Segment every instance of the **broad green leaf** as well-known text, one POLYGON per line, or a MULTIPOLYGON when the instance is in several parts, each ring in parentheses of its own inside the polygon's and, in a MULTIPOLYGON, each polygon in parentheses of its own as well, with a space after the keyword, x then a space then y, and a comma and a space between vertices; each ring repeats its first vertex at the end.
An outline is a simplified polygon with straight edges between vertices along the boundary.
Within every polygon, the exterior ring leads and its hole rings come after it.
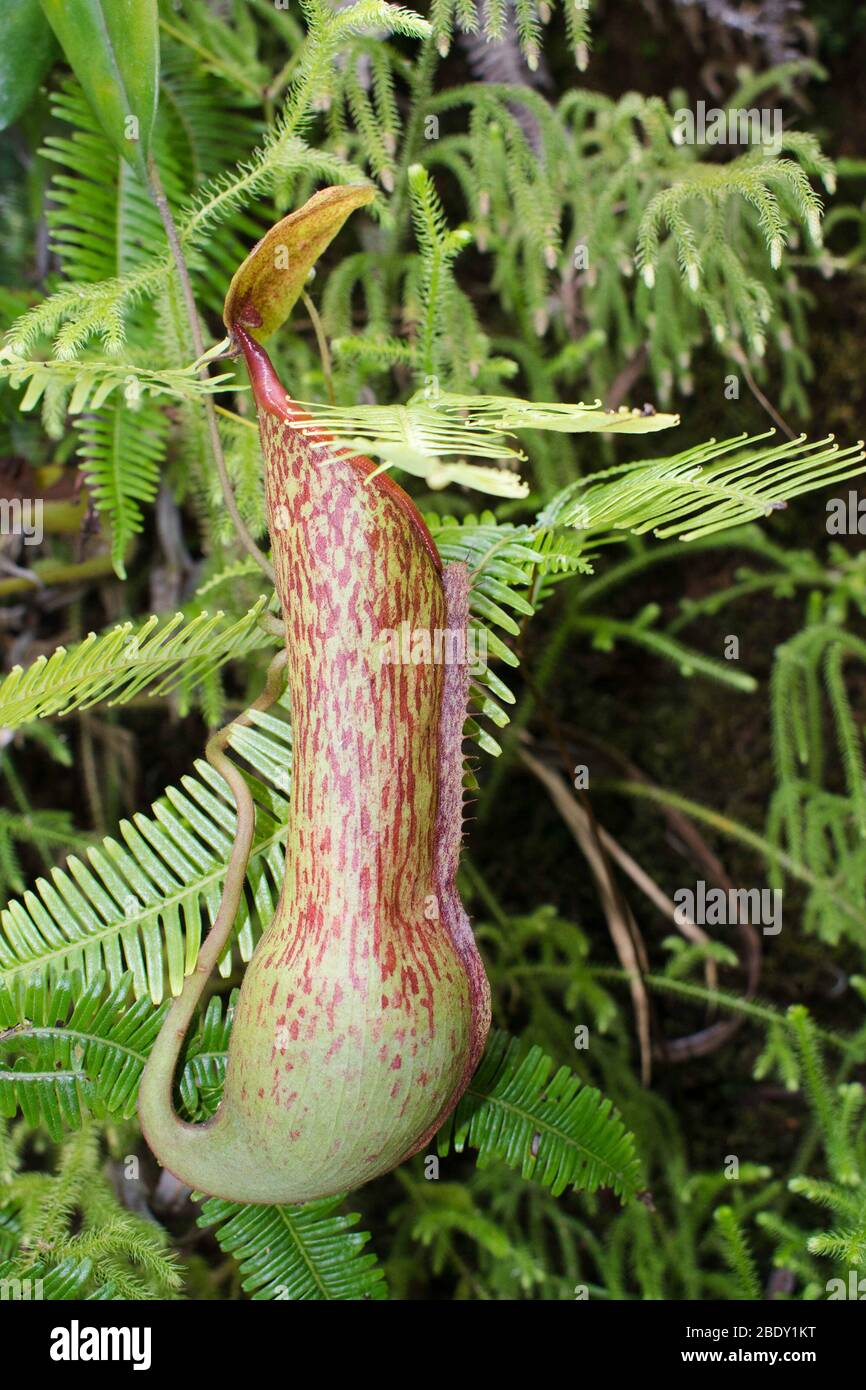
POLYGON ((159 53, 157 0, 41 0, 41 5, 72 68, 105 131, 118 153, 144 177, 158 100, 159 53))
POLYGON ((52 59, 55 49, 54 40, 38 0, 0 0, 0 31, 4 40, 0 57, 0 132, 12 124, 27 107, 52 59))
POLYGON ((351 212, 373 200, 375 190, 369 185, 345 185, 325 188, 315 194, 299 209, 281 220, 258 242, 234 275, 225 301, 224 322, 228 328, 240 327, 261 343, 282 325, 302 292, 309 270, 336 235, 351 212))

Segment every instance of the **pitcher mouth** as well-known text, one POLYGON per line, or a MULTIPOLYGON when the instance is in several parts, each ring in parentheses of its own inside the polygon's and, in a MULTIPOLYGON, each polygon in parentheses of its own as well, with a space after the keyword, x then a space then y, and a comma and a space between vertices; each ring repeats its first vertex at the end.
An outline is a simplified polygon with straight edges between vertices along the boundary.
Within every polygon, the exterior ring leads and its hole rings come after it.
MULTIPOLYGON (((258 409, 290 424, 312 420, 309 414, 293 402, 282 385, 266 350, 240 324, 234 324, 232 334, 244 356, 258 409)), ((385 472, 378 471, 372 460, 356 454, 347 460, 361 477, 371 478, 371 485, 379 488, 398 505, 415 528, 437 572, 441 575, 443 571, 442 561, 432 536, 420 511, 410 496, 385 472)), ((325 429, 317 429, 307 434, 310 444, 322 444, 331 442, 325 429)))

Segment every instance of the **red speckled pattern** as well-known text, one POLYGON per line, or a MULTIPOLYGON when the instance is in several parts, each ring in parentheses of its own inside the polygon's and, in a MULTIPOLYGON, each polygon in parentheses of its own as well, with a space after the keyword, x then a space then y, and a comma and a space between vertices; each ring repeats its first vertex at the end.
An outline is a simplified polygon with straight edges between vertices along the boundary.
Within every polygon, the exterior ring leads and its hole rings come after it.
POLYGON ((341 458, 325 435, 292 429, 293 412, 261 347, 243 341, 258 399, 276 580, 286 625, 288 684, 293 730, 292 792, 284 889, 276 914, 246 973, 232 1035, 225 1096, 215 1127, 247 1154, 257 1171, 220 1194, 247 1201, 301 1201, 358 1185, 393 1166, 424 1143, 457 1101, 477 1063, 490 1020, 487 982, 454 883, 462 831, 461 744, 469 678, 466 666, 382 663, 380 634, 408 622, 413 630, 466 627, 468 588, 465 567, 449 566, 444 576, 432 540, 412 501, 387 477, 370 478, 370 460, 341 458))

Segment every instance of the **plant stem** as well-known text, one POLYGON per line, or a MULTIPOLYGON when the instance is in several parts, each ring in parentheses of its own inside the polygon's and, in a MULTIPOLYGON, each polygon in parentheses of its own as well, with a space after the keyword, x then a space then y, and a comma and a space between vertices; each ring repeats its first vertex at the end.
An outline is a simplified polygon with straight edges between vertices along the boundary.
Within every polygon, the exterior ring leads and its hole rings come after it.
MULTIPOLYGON (((148 168, 151 193, 161 218, 178 275, 196 356, 200 359, 204 354, 204 343, 188 269, 172 212, 165 193, 156 163, 151 155, 148 162, 148 168)), ((241 516, 234 495, 219 434, 215 404, 209 394, 203 400, 213 455, 226 506, 242 545, 273 585, 275 576, 272 565, 256 543, 241 516)), ((199 373, 203 379, 208 377, 208 369, 204 365, 199 373)))
POLYGON ((215 406, 216 413, 231 421, 236 425, 240 425, 252 429, 257 430, 258 426, 255 420, 250 420, 234 411, 222 406, 215 406))
MULTIPOLYGON (((19 593, 27 593, 42 586, 83 583, 95 578, 111 578, 114 572, 110 554, 101 554, 78 563, 45 560, 37 562, 32 569, 9 578, 0 578, 0 599, 19 593)), ((127 552, 128 559, 131 548, 127 552)))
POLYGON ((302 291, 302 301, 310 316, 316 339, 321 361, 329 401, 331 405, 336 405, 336 397, 334 389, 331 357, 328 343, 321 320, 315 305, 306 291, 302 291))
POLYGON ((694 801, 654 785, 618 779, 602 781, 599 789, 647 799, 675 809, 712 827, 723 835, 744 845, 759 855, 769 864, 775 864, 791 877, 813 889, 819 888, 828 896, 844 915, 862 927, 865 919, 862 909, 835 890, 835 879, 822 877, 812 872, 806 864, 794 858, 762 836, 736 821, 694 801))
MULTIPOLYGON (((708 989, 690 981, 654 974, 647 974, 642 978, 649 987, 683 997, 702 1004, 710 1004, 730 1011, 767 1026, 777 1025, 790 1032, 793 1026, 788 1016, 773 1006, 738 996, 721 989, 708 989)), ((816 1027, 816 1034, 831 1047, 846 1054, 851 1053, 851 1038, 830 1030, 816 1027)), ((628 984, 628 971, 615 967, 591 967, 590 972, 594 979, 621 981, 628 984)), ((529 972, 530 967, 523 967, 514 972, 518 976, 529 972)), ((539 974, 553 967, 538 966, 539 974)))
POLYGON ((390 256, 390 264, 395 270, 398 264, 397 253, 408 230, 403 214, 403 209, 408 197, 408 170, 416 160, 416 154, 427 113, 426 105, 432 91, 434 77, 439 58, 434 37, 424 40, 412 80, 411 111, 404 135, 399 167, 395 182, 395 191, 390 208, 392 222, 390 256))

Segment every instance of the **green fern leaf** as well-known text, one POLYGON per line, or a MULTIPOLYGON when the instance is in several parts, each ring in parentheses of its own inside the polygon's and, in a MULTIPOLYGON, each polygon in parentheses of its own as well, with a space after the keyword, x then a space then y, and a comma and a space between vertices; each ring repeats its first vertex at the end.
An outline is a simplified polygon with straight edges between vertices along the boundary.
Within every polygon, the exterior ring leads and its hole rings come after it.
POLYGON ((444 1156, 452 1146, 459 1153, 467 1145, 478 1150, 480 1167, 498 1158, 547 1187, 556 1197, 569 1188, 592 1192, 607 1186, 624 1199, 634 1198, 640 1187, 640 1171, 632 1137, 608 1099, 582 1082, 568 1067, 561 1067, 551 1076, 554 1064, 538 1046, 529 1047, 499 1031, 491 1036, 485 1055, 456 1110, 439 1135, 439 1153, 444 1156))
MULTIPOLYGON (((52 95, 52 115, 61 122, 60 133, 47 136, 41 154, 57 166, 51 185, 52 206, 47 216, 53 247, 61 258, 66 279, 87 284, 123 274, 139 265, 164 244, 163 226, 143 179, 113 149, 76 81, 69 81, 52 95)), ((182 200, 182 185, 169 151, 159 149, 159 164, 172 202, 182 200)))
POLYGON ((630 410, 603 411, 598 403, 539 403, 508 396, 472 396, 438 390, 417 392, 405 405, 356 405, 345 407, 303 402, 311 418, 295 425, 301 431, 325 427, 330 436, 352 450, 379 458, 384 466, 393 466, 426 478, 429 486, 438 488, 452 481, 504 496, 524 496, 528 490, 514 473, 467 464, 464 457, 521 460, 526 456, 515 446, 513 434, 522 430, 539 430, 570 434, 601 433, 631 434, 653 432, 679 424, 679 416, 630 410))
POLYGON ((237 659, 272 643, 257 624, 267 602, 263 597, 242 618, 226 625, 222 611, 211 615, 201 612, 189 620, 181 612, 166 621, 152 615, 137 630, 132 623, 124 623, 99 636, 92 632, 73 648, 57 647, 50 657, 40 657, 27 668, 14 667, 0 683, 0 726, 17 727, 39 717, 60 715, 104 701, 122 703, 146 690, 155 695, 167 695, 182 683, 187 691, 229 660, 237 659))
POLYGON ((91 1261, 68 1258, 47 1271, 41 1264, 30 1265, 25 1273, 12 1261, 0 1262, 0 1286, 3 1290, 2 1299, 13 1301, 31 1301, 35 1299, 53 1301, 77 1301, 83 1297, 92 1273, 91 1261))
POLYGON ((42 400, 62 401, 68 413, 74 415, 101 409, 111 395, 123 386, 125 397, 134 399, 166 396, 171 401, 200 401, 202 397, 225 389, 225 384, 233 379, 231 373, 223 373, 204 379, 198 376, 195 362, 180 368, 152 368, 128 361, 87 358, 80 360, 48 360, 20 358, 7 347, 0 350, 0 379, 7 379, 14 390, 27 385, 19 407, 22 412, 32 411, 42 400))
POLYGON ((214 995, 209 1002, 197 1030, 187 1046, 184 1066, 180 1079, 180 1093, 187 1117, 192 1120, 206 1119, 215 1112, 221 1097, 225 1076, 227 1049, 239 991, 233 990, 225 1010, 219 997, 214 995))
MULTIPOLYGON (((169 39, 162 44, 160 68, 160 93, 159 120, 166 126, 167 136, 183 167, 189 167, 196 186, 215 176, 229 163, 234 163, 248 156, 261 134, 261 122, 237 104, 229 83, 223 80, 225 74, 202 72, 199 56, 169 39)), ((255 95, 267 82, 267 75, 262 71, 262 86, 257 89, 249 71, 239 64, 237 75, 251 84, 255 95)), ((176 15, 171 23, 178 25, 180 19, 176 15)))
POLYGON ((668 458, 621 466, 579 480, 557 495, 538 518, 542 525, 559 526, 573 525, 589 533, 628 530, 638 535, 651 531, 659 538, 675 536, 687 542, 767 515, 785 506, 788 499, 863 472, 863 443, 843 449, 828 439, 810 444, 803 437, 766 448, 753 448, 772 433, 749 438, 745 434, 721 442, 711 441, 668 458))
MULTIPOLYGON (((235 809, 222 778, 203 760, 178 788, 170 788, 148 816, 140 814, 120 825, 120 839, 107 837, 83 858, 69 857, 66 872, 56 869, 21 900, 11 902, 0 916, 0 985, 80 970, 88 982, 104 970, 113 987, 129 970, 137 998, 148 993, 155 1004, 161 1002, 167 984, 175 995, 194 966, 207 919, 214 921, 235 826, 235 809)), ((247 962, 262 924, 271 921, 283 880, 283 850, 287 829, 291 738, 287 722, 272 715, 256 715, 254 728, 235 733, 232 746, 257 769, 250 782, 257 809, 257 830, 247 872, 247 894, 242 903, 234 946, 228 949, 220 965, 223 975, 231 971, 233 951, 247 962)))
POLYGON ((85 479, 98 510, 109 517, 112 534, 112 559, 115 571, 122 580, 126 578, 125 557, 129 543, 143 528, 143 518, 140 504, 152 502, 158 490, 160 474, 165 458, 167 422, 161 411, 149 402, 141 402, 134 410, 114 399, 102 412, 86 417, 80 427, 81 445, 78 452, 82 462, 85 479))
MULTIPOLYGON (((155 1007, 149 998, 131 999, 132 976, 126 973, 112 988, 101 971, 84 985, 78 973, 65 974, 52 983, 37 974, 8 988, 0 986, 0 1117, 13 1118, 20 1109, 31 1126, 42 1125, 56 1142, 67 1132, 81 1130, 88 1118, 133 1118, 141 1075, 168 1004, 155 1007)), ((183 1114, 192 1121, 207 1119, 216 1109, 223 1089, 228 1045, 238 991, 234 990, 227 1007, 214 995, 188 1043, 179 1082, 183 1114)), ((0 1223, 0 1250, 4 1243, 0 1223)))
POLYGON ((213 1228, 220 1247, 239 1261, 243 1288, 256 1300, 324 1300, 387 1299, 384 1273, 373 1253, 363 1251, 370 1238, 368 1233, 353 1229, 361 1218, 356 1214, 334 1214, 344 1196, 334 1196, 299 1207, 245 1206, 211 1198, 205 1202, 198 1225, 213 1228))
MULTIPOLYGON (((469 567, 471 578, 470 601, 470 627, 474 630, 475 654, 486 658, 476 663, 472 673, 470 710, 502 728, 509 722, 503 704, 513 704, 515 697, 505 682, 490 668, 489 659, 496 659, 512 667, 518 664, 517 658, 496 632, 496 627, 512 636, 519 630, 506 609, 510 609, 524 617, 530 617, 535 609, 523 592, 529 590, 534 566, 546 564, 545 554, 534 545, 532 528, 499 524, 491 512, 484 512, 479 519, 470 515, 462 521, 430 514, 426 518, 440 554, 446 563, 460 561, 469 567)), ((489 733, 471 721, 467 727, 467 736, 473 738, 490 754, 498 756, 501 747, 489 733)))
POLYGON ((26 988, 12 991, 0 986, 0 1116, 11 1118, 20 1107, 30 1126, 44 1125, 52 1139, 59 1140, 65 1129, 80 1130, 83 1120, 82 1102, 88 1114, 133 1117, 140 1075, 164 1014, 146 998, 126 1007, 132 978, 124 975, 113 989, 106 991, 105 975, 97 973, 85 988, 76 974, 63 976, 53 988, 39 975, 28 978, 26 988), (3 1063, 10 1050, 17 1054, 11 1067, 3 1063))

